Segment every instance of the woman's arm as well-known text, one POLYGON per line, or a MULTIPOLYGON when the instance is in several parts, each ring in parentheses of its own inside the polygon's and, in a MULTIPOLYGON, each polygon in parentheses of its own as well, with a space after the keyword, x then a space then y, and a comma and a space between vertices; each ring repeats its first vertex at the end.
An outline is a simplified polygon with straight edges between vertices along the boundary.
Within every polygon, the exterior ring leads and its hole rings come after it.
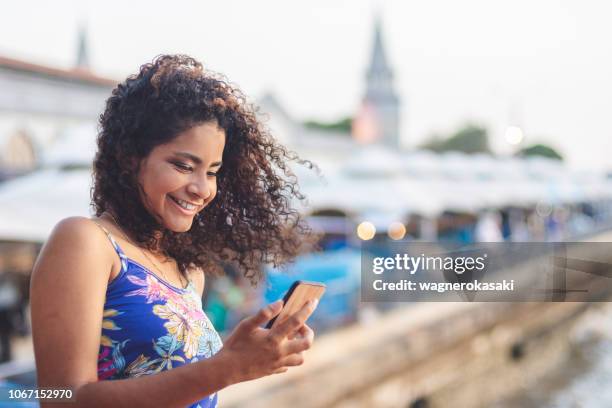
MULTIPOLYGON (((209 359, 189 364, 156 374, 130 379, 91 382, 83 385, 76 390, 77 407, 112 407, 116 408, 139 407, 185 407, 230 385, 227 366, 222 355, 216 355, 209 359)), ((49 408, 56 408, 58 404, 49 404, 49 408)), ((68 403, 66 407, 75 407, 74 403, 68 403)))
POLYGON ((258 327, 280 312, 281 304, 277 302, 263 309, 257 315, 242 321, 227 340, 221 351, 214 357, 157 374, 133 379, 102 381, 97 380, 97 361, 100 342, 102 317, 107 284, 116 255, 106 237, 94 223, 84 218, 69 218, 58 224, 42 251, 32 273, 31 292, 31 304, 34 346, 39 387, 73 388, 77 403, 41 404, 41 408, 78 407, 183 407, 234 383, 284 371, 290 366, 302 364, 301 352, 309 348, 314 334, 308 329, 301 339, 287 340, 287 334, 303 326, 314 305, 306 306, 283 324, 269 331, 258 327))

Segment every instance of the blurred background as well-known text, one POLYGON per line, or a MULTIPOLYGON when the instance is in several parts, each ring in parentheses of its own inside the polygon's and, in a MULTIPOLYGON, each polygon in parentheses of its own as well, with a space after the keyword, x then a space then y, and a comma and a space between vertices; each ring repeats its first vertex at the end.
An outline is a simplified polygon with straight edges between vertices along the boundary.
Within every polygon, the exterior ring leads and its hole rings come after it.
POLYGON ((35 2, 26 0, 0 6, 0 372, 0 377, 12 384, 32 384, 35 379, 28 304, 29 278, 34 260, 56 222, 71 215, 89 216, 91 161, 95 152, 96 122, 113 87, 140 66, 162 53, 188 53, 239 86, 260 109, 261 117, 277 139, 320 167, 320 174, 295 166, 307 202, 297 204, 314 230, 321 234, 320 251, 304 254, 283 272, 266 266, 267 281, 254 288, 229 266, 225 277, 208 280, 203 304, 219 332, 226 335, 240 319, 281 296, 296 278, 327 283, 327 292, 311 321, 319 337, 308 364, 285 375, 228 388, 221 397, 225 406, 350 406, 420 407, 437 406, 610 406, 612 377, 612 311, 606 303, 506 304, 365 303, 360 301, 360 264, 363 244, 383 253, 386 243, 400 241, 452 243, 610 241, 612 225, 612 167, 609 157, 612 50, 607 41, 612 31, 606 20, 611 8, 606 2, 558 0, 495 2, 481 0, 410 2, 403 1, 215 2, 187 1, 163 2, 75 1, 35 2))

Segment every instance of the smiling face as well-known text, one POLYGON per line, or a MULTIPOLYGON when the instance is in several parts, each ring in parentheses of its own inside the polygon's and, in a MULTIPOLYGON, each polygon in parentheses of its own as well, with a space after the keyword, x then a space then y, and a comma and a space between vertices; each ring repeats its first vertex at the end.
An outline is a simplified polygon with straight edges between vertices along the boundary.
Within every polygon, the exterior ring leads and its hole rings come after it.
POLYGON ((152 215, 167 228, 175 232, 184 232, 190 229, 195 215, 209 204, 215 197, 217 190, 217 182, 216 175, 220 168, 225 142, 225 132, 214 122, 206 122, 181 133, 168 143, 155 147, 146 158, 141 161, 138 176, 138 181, 144 192, 143 203, 152 215))

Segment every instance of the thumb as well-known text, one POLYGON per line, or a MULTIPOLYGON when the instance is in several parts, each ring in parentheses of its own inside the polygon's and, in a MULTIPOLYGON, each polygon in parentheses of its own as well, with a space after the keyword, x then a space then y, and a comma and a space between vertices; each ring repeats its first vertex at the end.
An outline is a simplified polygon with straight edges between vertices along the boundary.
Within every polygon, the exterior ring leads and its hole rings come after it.
POLYGON ((263 308, 255 315, 244 320, 241 325, 245 329, 252 330, 266 323, 271 319, 278 315, 282 309, 283 303, 281 299, 277 301, 272 303, 263 308))

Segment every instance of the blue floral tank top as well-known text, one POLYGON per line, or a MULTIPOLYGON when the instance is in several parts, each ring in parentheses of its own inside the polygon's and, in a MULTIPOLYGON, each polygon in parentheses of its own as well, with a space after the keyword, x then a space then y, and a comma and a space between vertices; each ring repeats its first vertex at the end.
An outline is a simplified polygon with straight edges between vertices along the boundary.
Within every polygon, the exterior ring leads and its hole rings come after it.
MULTIPOLYGON (((98 380, 109 380, 131 378, 153 374, 210 357, 218 352, 222 346, 221 340, 202 308, 201 299, 192 282, 184 289, 176 287, 162 279, 140 264, 127 257, 108 231, 102 225, 98 224, 105 232, 121 260, 121 269, 117 277, 108 284, 103 314, 102 329, 98 362, 98 380)), ((217 406, 217 392, 193 404, 188 408, 205 408, 217 406)))

